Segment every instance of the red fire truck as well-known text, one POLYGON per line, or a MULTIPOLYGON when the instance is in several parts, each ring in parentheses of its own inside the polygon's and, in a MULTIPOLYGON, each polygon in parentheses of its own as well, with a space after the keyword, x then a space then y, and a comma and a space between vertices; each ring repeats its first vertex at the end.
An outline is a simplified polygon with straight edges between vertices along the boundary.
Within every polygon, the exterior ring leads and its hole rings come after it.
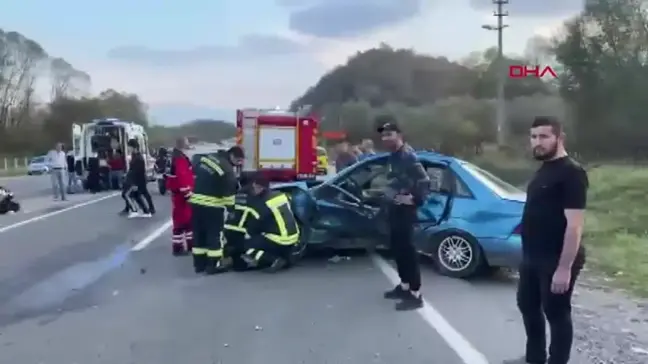
POLYGON ((307 116, 292 112, 275 109, 242 109, 237 111, 237 144, 244 148, 246 156, 242 172, 264 171, 272 182, 281 182, 315 179, 317 170, 317 137, 319 120, 311 115, 307 116))

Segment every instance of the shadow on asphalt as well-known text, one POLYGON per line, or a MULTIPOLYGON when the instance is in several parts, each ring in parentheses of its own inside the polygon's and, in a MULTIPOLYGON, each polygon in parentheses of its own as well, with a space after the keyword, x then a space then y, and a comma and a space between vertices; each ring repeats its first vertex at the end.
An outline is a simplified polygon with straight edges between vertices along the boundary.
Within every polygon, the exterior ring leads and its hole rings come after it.
MULTIPOLYGON (((475 286, 511 286, 517 283, 517 274, 509 269, 502 268, 500 269, 490 269, 476 276, 466 279, 461 280, 475 286)), ((310 252, 303 259, 304 262, 319 262, 324 261, 335 262, 368 256, 369 252, 365 249, 336 250, 334 249, 323 249, 310 252)), ((432 270, 437 274, 439 274, 436 263, 429 257, 421 255, 419 259, 422 269, 432 270)), ((384 250, 380 250, 375 252, 388 261, 392 260, 389 251, 384 250)))

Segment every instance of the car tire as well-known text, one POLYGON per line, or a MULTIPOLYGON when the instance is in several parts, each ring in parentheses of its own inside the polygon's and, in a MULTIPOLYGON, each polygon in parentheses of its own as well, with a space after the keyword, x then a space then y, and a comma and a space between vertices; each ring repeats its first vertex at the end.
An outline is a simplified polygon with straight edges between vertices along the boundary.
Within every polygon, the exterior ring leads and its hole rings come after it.
POLYGON ((30 176, 33 175, 33 172, 28 172, 26 173, 30 176))
POLYGON ((469 234, 463 231, 456 230, 441 233, 435 236, 433 245, 432 256, 440 273, 447 276, 455 278, 470 278, 480 273, 486 265, 482 250, 477 240, 469 234))

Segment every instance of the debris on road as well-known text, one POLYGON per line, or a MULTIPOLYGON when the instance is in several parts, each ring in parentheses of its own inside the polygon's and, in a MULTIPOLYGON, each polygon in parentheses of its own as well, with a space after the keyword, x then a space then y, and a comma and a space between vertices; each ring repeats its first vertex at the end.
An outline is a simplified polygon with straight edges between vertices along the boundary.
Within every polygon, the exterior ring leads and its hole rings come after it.
POLYGON ((327 260, 330 263, 338 263, 342 261, 350 261, 351 259, 351 257, 347 256, 340 256, 336 255, 327 260))

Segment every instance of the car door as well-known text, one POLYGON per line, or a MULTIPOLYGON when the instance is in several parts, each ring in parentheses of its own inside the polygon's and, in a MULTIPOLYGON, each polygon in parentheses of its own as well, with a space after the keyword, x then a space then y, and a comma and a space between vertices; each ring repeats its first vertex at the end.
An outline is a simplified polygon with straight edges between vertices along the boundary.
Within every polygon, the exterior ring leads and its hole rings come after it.
POLYGON ((456 177, 449 166, 445 163, 426 160, 422 160, 423 167, 430 179, 431 185, 431 192, 428 198, 419 208, 417 212, 417 222, 414 228, 414 242, 419 251, 426 251, 429 240, 429 236, 443 230, 451 212, 456 190, 457 181, 456 177))
POLYGON ((378 240, 382 241, 385 236, 385 229, 377 229, 377 226, 384 227, 386 220, 380 212, 380 208, 374 204, 367 202, 363 197, 364 186, 370 186, 374 176, 385 174, 385 161, 368 161, 353 165, 337 176, 313 189, 313 196, 316 201, 317 207, 316 218, 312 219, 311 226, 316 233, 311 237, 311 242, 316 243, 338 239, 360 239, 365 240, 369 243, 378 240))

